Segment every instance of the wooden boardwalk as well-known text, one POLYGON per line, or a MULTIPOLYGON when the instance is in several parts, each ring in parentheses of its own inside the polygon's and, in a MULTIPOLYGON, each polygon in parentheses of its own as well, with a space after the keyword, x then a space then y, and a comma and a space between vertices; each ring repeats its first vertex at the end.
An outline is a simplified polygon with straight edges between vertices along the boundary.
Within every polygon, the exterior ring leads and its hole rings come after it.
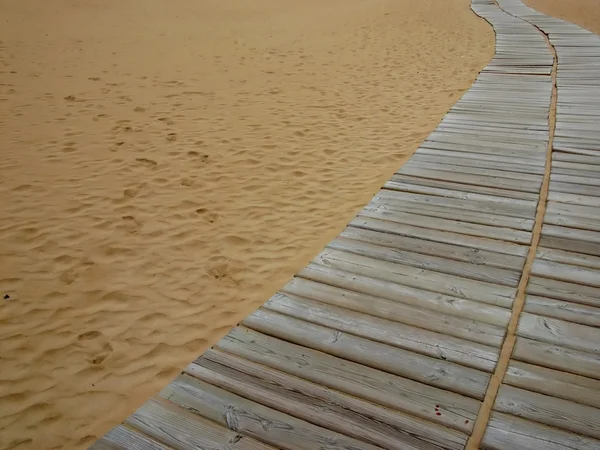
POLYGON ((408 162, 382 188, 346 229, 269 301, 184 370, 169 386, 93 445, 93 449, 436 449, 600 449, 600 92, 600 38, 576 26, 537 13, 516 0, 473 0, 473 11, 490 22, 496 31, 496 56, 408 162))

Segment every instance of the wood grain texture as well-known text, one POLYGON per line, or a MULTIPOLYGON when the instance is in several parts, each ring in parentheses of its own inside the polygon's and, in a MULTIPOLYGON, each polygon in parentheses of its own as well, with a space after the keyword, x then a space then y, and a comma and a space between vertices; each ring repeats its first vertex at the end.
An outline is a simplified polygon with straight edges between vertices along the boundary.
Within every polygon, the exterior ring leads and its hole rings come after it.
POLYGON ((512 287, 478 281, 428 270, 416 268, 399 264, 356 255, 332 249, 325 249, 312 261, 318 264, 354 273, 360 274, 417 288, 433 290, 439 293, 504 307, 510 307, 517 289, 512 287))
POLYGON ((174 449, 185 450, 192 448, 215 448, 231 450, 272 450, 274 448, 261 442, 238 433, 218 424, 205 419, 165 399, 151 399, 126 420, 127 424, 143 431, 150 436, 167 444, 174 449))
POLYGON ((546 395, 537 393, 507 385, 501 385, 494 407, 496 411, 507 413, 523 418, 555 427, 596 439, 600 439, 600 409, 546 395))
POLYGON ((395 301, 425 309, 434 310, 440 313, 452 315, 500 326, 505 326, 509 321, 510 311, 504 308, 432 292, 424 289, 419 289, 344 271, 316 264, 310 264, 297 275, 300 277, 349 290, 363 293, 395 301))
POLYGON ((561 430, 532 421, 519 418, 512 415, 497 412, 493 412, 481 446, 485 450, 521 450, 525 449, 534 450, 597 450, 600 446, 600 441, 592 438, 561 430))
MULTIPOLYGON (((437 448, 457 449, 464 447, 465 435, 458 431, 376 404, 303 379, 219 350, 210 350, 195 362, 207 359, 237 370, 249 375, 263 380, 270 386, 274 386, 278 389, 285 389, 293 397, 301 395, 307 397, 308 401, 322 401, 335 410, 341 410, 343 414, 361 417, 374 421, 384 426, 386 431, 390 436, 407 445, 413 445, 417 442, 424 448, 429 448, 428 444, 437 448)), ((307 401, 302 398, 298 401, 307 401)))
POLYGON ((421 418, 465 433, 469 432, 480 405, 477 400, 420 383, 385 372, 335 357, 325 353, 270 337, 243 327, 238 327, 217 344, 219 349, 272 368, 371 402, 421 418), (437 416, 436 405, 441 414, 437 416))
POLYGON ((318 398, 288 387, 287 384, 279 384, 259 378, 207 359, 201 359, 189 365, 186 369, 186 373, 234 394, 243 395, 245 398, 311 423, 386 449, 394 450, 413 449, 423 449, 434 450, 440 448, 425 441, 416 438, 407 433, 398 432, 391 426, 339 406, 328 398, 318 398))
POLYGON ((324 447, 335 449, 354 450, 358 448, 369 450, 381 448, 362 441, 357 440, 309 423, 235 395, 188 375, 181 375, 164 389, 159 395, 175 403, 225 427, 281 449, 292 450, 300 449, 305 450, 320 450, 324 447))
POLYGON ((528 313, 524 311, 521 315, 517 331, 518 335, 528 338, 574 349, 594 353, 600 358, 600 328, 592 327, 578 324, 562 320, 528 313))
POLYGON ((596 379, 600 379, 600 360, 596 354, 591 353, 522 337, 517 338, 512 358, 521 361, 566 372, 580 375, 596 379))
POLYGON ((593 379, 525 363, 517 361, 511 361, 505 376, 504 383, 527 390, 588 405, 596 408, 600 407, 600 381, 593 379))
POLYGON ((91 446, 88 450, 168 450, 172 448, 162 444, 154 440, 134 429, 122 425, 118 425, 111 430, 105 435, 91 446))

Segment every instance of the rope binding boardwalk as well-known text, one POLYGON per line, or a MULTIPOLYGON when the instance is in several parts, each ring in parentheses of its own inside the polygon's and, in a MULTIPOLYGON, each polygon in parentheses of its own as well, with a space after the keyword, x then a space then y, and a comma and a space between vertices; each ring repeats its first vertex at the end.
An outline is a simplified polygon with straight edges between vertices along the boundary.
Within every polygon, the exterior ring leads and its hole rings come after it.
POLYGON ((123 448, 153 450, 173 448, 284 449, 600 449, 600 221, 600 106, 600 38, 578 27, 537 13, 516 0, 472 0, 472 10, 491 24, 496 32, 496 56, 410 159, 333 241, 272 298, 190 365, 172 383, 92 446, 94 450, 123 448))

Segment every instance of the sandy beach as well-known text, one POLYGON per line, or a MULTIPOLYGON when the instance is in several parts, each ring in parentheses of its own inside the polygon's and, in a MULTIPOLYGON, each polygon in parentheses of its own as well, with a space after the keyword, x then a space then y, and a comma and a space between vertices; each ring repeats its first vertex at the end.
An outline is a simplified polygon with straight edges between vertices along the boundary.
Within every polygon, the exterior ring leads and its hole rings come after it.
POLYGON ((469 0, 265 0, 224 2, 201 0, 57 0, 52 2, 0 0, 0 195, 3 213, 0 218, 0 359, 0 447, 8 449, 83 449, 162 387, 186 365, 275 292, 337 233, 430 133, 493 55, 494 36, 491 27, 469 10, 469 0))
POLYGON ((583 27, 600 35, 600 0, 571 0, 567 1, 561 0, 523 0, 527 5, 544 13, 561 19, 566 20, 583 27))

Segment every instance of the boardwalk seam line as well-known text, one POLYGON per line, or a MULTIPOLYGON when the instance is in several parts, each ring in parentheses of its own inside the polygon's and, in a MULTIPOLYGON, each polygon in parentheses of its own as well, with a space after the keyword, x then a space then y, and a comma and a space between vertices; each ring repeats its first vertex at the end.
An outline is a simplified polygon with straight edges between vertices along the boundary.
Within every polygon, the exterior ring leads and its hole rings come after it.
POLYGON ((497 395, 507 370, 516 342, 516 333, 520 317, 524 307, 527 286, 531 275, 532 266, 536 256, 541 234, 548 196, 554 137, 556 125, 557 90, 557 73, 558 55, 550 41, 547 33, 531 22, 516 16, 501 8, 498 2, 493 0, 497 7, 506 13, 535 27, 544 37, 549 48, 553 55, 553 63, 551 75, 552 85, 552 91, 548 117, 549 127, 548 144, 546 154, 546 163, 543 181, 540 192, 530 247, 523 270, 521 279, 518 286, 517 294, 513 302, 512 311, 496 368, 490 379, 487 390, 471 434, 465 446, 465 450, 478 450, 483 440, 497 395))

